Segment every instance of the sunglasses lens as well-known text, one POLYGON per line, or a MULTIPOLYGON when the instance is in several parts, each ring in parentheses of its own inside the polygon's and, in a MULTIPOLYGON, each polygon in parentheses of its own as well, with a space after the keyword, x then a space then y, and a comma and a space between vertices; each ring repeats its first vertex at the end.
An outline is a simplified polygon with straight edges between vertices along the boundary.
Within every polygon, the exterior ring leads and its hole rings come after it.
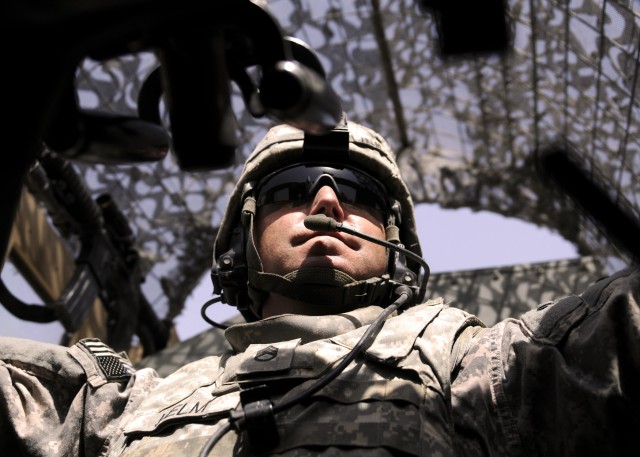
POLYGON ((258 205, 263 206, 271 203, 292 202, 305 202, 312 198, 319 189, 325 185, 332 187, 341 201, 352 204, 376 209, 384 212, 386 208, 386 201, 385 192, 381 184, 373 178, 357 170, 346 168, 336 168, 325 166, 313 166, 299 165, 275 173, 261 180, 256 187, 258 205))

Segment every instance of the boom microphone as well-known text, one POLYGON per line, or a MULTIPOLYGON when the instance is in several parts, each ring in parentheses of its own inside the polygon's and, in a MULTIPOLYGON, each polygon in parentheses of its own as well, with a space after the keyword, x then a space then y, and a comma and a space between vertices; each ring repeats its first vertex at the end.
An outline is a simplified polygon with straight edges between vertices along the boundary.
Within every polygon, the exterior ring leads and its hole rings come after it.
POLYGON ((338 222, 334 219, 323 214, 317 214, 305 217, 304 224, 307 229, 320 232, 344 232, 404 254, 419 263, 425 271, 422 282, 419 289, 417 297, 418 303, 422 302, 426 293, 426 288, 430 274, 430 269, 426 261, 421 257, 409 250, 382 239, 376 238, 358 231, 351 227, 338 222))

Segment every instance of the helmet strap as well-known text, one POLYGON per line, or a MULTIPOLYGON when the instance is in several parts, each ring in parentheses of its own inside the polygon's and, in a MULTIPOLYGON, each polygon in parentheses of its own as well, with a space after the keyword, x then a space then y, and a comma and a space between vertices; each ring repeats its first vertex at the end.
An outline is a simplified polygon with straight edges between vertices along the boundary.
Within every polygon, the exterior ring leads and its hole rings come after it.
POLYGON ((262 292, 272 292, 300 302, 315 305, 329 304, 351 309, 380 303, 387 293, 390 279, 386 274, 379 277, 374 277, 358 281, 341 271, 329 268, 307 268, 293 271, 283 276, 254 270, 249 268, 249 282, 252 288, 256 288, 262 292))

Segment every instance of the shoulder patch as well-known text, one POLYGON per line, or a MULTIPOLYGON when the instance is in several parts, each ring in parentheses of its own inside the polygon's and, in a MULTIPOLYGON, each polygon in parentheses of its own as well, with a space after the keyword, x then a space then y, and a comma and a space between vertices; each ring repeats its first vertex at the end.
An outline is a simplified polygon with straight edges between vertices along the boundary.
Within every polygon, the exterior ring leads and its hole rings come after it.
POLYGON ((125 354, 117 353, 110 347, 98 339, 92 338, 79 340, 78 344, 82 346, 93 358, 105 377, 108 381, 115 380, 121 380, 130 377, 134 371, 133 366, 125 354))

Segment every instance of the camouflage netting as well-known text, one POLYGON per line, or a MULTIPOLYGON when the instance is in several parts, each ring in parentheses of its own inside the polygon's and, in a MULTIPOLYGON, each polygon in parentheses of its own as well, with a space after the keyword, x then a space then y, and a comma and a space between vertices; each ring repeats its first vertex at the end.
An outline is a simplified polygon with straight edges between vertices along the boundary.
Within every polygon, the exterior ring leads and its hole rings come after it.
MULTIPOLYGON (((513 23, 514 49, 507 57, 489 56, 452 60, 440 58, 433 17, 421 11, 415 1, 270 0, 270 9, 286 33, 307 42, 319 55, 334 89, 338 92, 351 119, 377 129, 399 153, 399 164, 417 203, 436 203, 446 208, 466 207, 499 213, 551 228, 578 246, 579 254, 592 256, 605 264, 623 256, 588 219, 573 208, 569 201, 552 194, 531 169, 532 152, 551 142, 569 143, 579 152, 587 167, 607 185, 610 192, 636 219, 640 218, 640 2, 633 0, 508 1, 513 23)), ((210 267, 212 242, 228 196, 243 160, 273 121, 252 119, 238 96, 234 96, 234 107, 241 126, 239 133, 243 147, 237 150, 235 167, 203 173, 182 173, 170 154, 162 163, 139 166, 79 166, 94 193, 110 192, 130 219, 149 270, 144 290, 160 315, 177 316, 193 286, 210 267)), ((143 80, 156 65, 153 55, 143 54, 106 62, 86 61, 77 81, 84 107, 102 108, 122 113, 135 113, 137 93, 143 80)))

